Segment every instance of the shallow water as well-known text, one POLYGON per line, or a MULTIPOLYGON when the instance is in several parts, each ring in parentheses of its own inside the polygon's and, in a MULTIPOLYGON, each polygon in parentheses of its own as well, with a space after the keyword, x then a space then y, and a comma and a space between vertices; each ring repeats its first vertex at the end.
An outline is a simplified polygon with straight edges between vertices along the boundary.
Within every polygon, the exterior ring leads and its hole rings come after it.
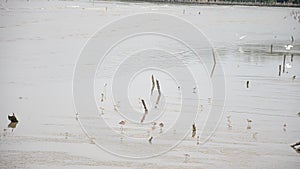
MULTIPOLYGON (((296 168, 300 166, 298 154, 289 145, 299 140, 300 129, 298 113, 300 109, 300 89, 299 85, 300 47, 300 24, 289 14, 300 9, 286 8, 246 7, 232 6, 200 6, 139 3, 99 2, 93 7, 91 3, 82 2, 54 1, 8 1, 8 3, 1 2, 0 19, 0 72, 1 80, 0 125, 1 129, 0 146, 0 168, 146 168, 296 168), (72 79, 77 58, 89 38, 100 28, 116 19, 141 12, 159 12, 174 15, 189 21, 203 32, 214 47, 222 65, 226 82, 226 97, 223 115, 217 129, 209 140, 203 144, 197 145, 196 140, 189 135, 178 146, 160 156, 141 160, 121 158, 105 152, 94 144, 102 145, 99 139, 87 137, 76 120, 72 89, 72 79), (286 52, 288 62, 292 67, 279 77, 277 68, 286 52), (20 122, 14 130, 8 127, 7 114, 15 113, 20 122), (283 46, 291 43, 290 36, 295 39, 292 50, 288 53, 283 46), (227 116, 230 116, 232 128, 227 127, 227 116), (247 129, 247 118, 252 120, 251 129, 247 129), (245 83, 250 80, 250 88, 246 90, 245 83), (269 53, 271 44, 274 44, 273 53, 269 53), (290 53, 295 53, 291 63, 290 53), (184 155, 189 153, 190 157, 186 160, 184 155), (291 79, 295 74, 296 80, 291 79)), ((140 125, 129 123, 124 126, 125 134, 131 137, 142 138, 141 145, 154 147, 153 152, 164 148, 177 140, 180 130, 173 131, 172 120, 178 116, 171 117, 161 117, 165 124, 164 132, 171 131, 164 139, 155 138, 151 146, 147 141, 150 124, 140 125)), ((166 74, 155 72, 161 83, 169 111, 177 112, 180 101, 176 83, 166 74)), ((143 76, 138 76, 130 88, 130 98, 140 118, 143 107, 139 106, 138 97, 147 97, 151 84, 149 71, 143 76), (146 91, 137 87, 146 85, 146 91), (144 81, 148 78, 150 83, 144 81)), ((103 118, 112 128, 118 136, 120 132, 119 121, 123 119, 115 110, 107 89, 104 115, 100 115, 101 111, 93 113, 98 119, 103 118)), ((106 139, 102 140, 106 144, 119 142, 120 147, 109 147, 116 151, 133 153, 135 145, 125 136, 122 141, 106 128, 94 128, 96 133, 100 133, 106 139)), ((204 110, 199 115, 197 123, 199 133, 209 111, 210 105, 208 99, 213 94, 206 87, 210 87, 204 75, 199 90, 199 98, 204 110)), ((104 83, 108 83, 114 67, 124 56, 116 55, 115 59, 108 60, 105 74, 96 74, 95 96, 98 101, 104 83)), ((199 66, 199 62, 194 62, 193 57, 186 53, 183 61, 195 63, 195 67, 199 66)), ((151 134, 159 136, 159 126, 151 134)), ((202 68, 198 70, 200 75, 208 73, 202 68)), ((125 49, 130 46, 123 45, 120 49, 125 49)), ((149 115, 146 120, 157 117, 149 115)), ((182 52, 177 47, 175 52, 182 52)), ((146 103, 152 102, 150 97, 146 103)), ((145 43, 140 45, 150 45, 145 43)), ((191 95, 193 90, 191 85, 191 95)), ((94 124, 90 124, 92 129, 94 124)))

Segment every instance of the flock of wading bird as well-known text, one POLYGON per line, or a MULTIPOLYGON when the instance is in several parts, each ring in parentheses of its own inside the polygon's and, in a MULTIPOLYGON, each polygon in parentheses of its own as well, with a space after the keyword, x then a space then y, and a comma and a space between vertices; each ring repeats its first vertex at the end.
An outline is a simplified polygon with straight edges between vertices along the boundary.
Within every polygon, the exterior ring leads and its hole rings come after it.
MULTIPOLYGON (((151 92, 150 92, 152 97, 153 94, 156 86, 156 88, 158 93, 157 99, 156 99, 154 108, 157 108, 161 98, 161 89, 160 84, 158 79, 155 79, 155 78, 152 74, 151 79, 152 83, 151 92)), ((150 131, 149 131, 148 132, 148 137, 149 135, 148 141, 151 145, 152 144, 153 136, 150 135, 150 132, 151 131, 155 130, 158 124, 160 130, 159 133, 162 133, 163 131, 163 127, 166 125, 162 122, 158 123, 156 122, 152 122, 150 128, 150 131)), ((141 118, 140 123, 143 124, 149 112, 147 105, 144 99, 140 98, 139 99, 139 103, 142 105, 144 112, 141 118)), ((121 135, 124 134, 124 128, 127 122, 126 120, 122 120, 118 123, 120 126, 120 131, 121 135)), ((104 90, 101 94, 100 101, 101 103, 105 101, 103 100, 106 100, 106 91, 107 83, 105 83, 104 86, 104 90)), ((112 105, 115 112, 119 112, 120 105, 120 101, 118 101, 117 104, 112 105)), ((193 123, 192 126, 192 137, 194 138, 196 135, 196 131, 197 131, 195 123, 193 123)), ((101 115, 104 115, 104 110, 105 110, 103 106, 98 107, 101 111, 101 115)), ((194 87, 192 91, 194 93, 196 93, 196 87, 194 87)), ((200 144, 199 140, 199 136, 197 136, 197 144, 200 144)), ((78 120, 78 114, 76 114, 76 120, 78 120)), ((180 86, 178 86, 178 90, 180 90, 180 86)), ((123 138, 124 137, 121 137, 121 141, 123 138)))
MULTIPOLYGON (((159 82, 159 80, 154 78, 153 74, 151 77, 152 82, 151 95, 152 96, 156 86, 158 93, 158 95, 155 103, 155 107, 156 109, 158 105, 161 97, 161 90, 159 82)), ((141 118, 140 123, 143 124, 149 111, 146 104, 145 100, 141 98, 139 98, 139 102, 142 106, 144 110, 144 113, 141 118)), ((159 124, 156 122, 152 122, 151 130, 155 130, 157 125, 157 123, 160 129, 160 133, 162 133, 163 129, 164 125, 165 126, 163 122, 160 122, 159 124)), ((124 134, 124 126, 126 125, 127 121, 125 120, 121 120, 118 124, 120 125, 120 129, 121 135, 124 134)), ((104 90, 101 94, 100 102, 104 102, 105 99, 106 101, 106 88, 107 84, 105 82, 104 86, 104 90)), ((120 105, 120 101, 118 101, 117 104, 115 104, 113 105, 114 109, 114 111, 119 112, 120 105)), ((148 136, 149 136, 148 141, 151 145, 152 144, 153 136, 150 136, 150 132, 148 132, 148 136)), ((104 115, 104 107, 101 106, 100 108, 101 112, 101 115, 104 115)), ((124 137, 121 137, 121 141, 123 138, 124 137)), ((76 118, 77 119, 78 119, 77 115, 76 118)), ((180 87, 177 88, 180 89, 180 87)))
MULTIPOLYGON (((286 70, 292 68, 292 63, 294 60, 294 55, 291 51, 291 50, 293 47, 295 40, 293 36, 291 36, 290 38, 290 42, 292 43, 282 46, 284 47, 286 52, 284 52, 282 64, 279 64, 278 68, 279 68, 278 72, 278 76, 280 76, 284 74, 286 74, 290 73, 286 70), (286 63, 288 62, 286 61, 288 56, 290 56, 290 63, 286 63)), ((300 153, 300 141, 293 144, 291 146, 296 152, 300 153)), ((294 16, 294 19, 297 19, 300 23, 300 12, 293 12, 290 14, 294 16)), ((232 126, 230 118, 232 116, 227 116, 227 126, 228 128, 232 128, 232 126)), ((247 129, 251 129, 251 125, 252 121, 251 119, 247 119, 247 129)), ((248 79, 246 82, 246 87, 247 89, 250 88, 250 82, 248 79)), ((272 43, 270 46, 270 54, 273 54, 273 49, 274 47, 272 43)), ((285 122, 283 125, 283 131, 285 132, 287 129, 287 125, 285 122)), ((297 79, 296 78, 296 75, 294 75, 290 78, 293 80, 297 79)), ((257 139, 256 138, 257 133, 256 131, 253 135, 253 138, 257 139)), ((300 118, 300 112, 299 112, 297 114, 300 118)))
MULTIPOLYGON (((278 76, 280 76, 284 73, 288 73, 289 72, 285 70, 292 67, 291 64, 293 62, 294 58, 294 54, 289 52, 293 48, 294 38, 295 37, 291 36, 291 44, 284 45, 285 50, 286 50, 290 57, 290 63, 286 63, 287 54, 283 54, 283 61, 282 65, 279 65, 279 71, 278 76)), ((158 92, 158 96, 156 100, 155 108, 157 108, 157 106, 160 100, 161 95, 161 91, 159 82, 156 78, 156 81, 153 75, 151 77, 152 82, 151 95, 152 95, 156 85, 156 87, 158 92)), ((148 113, 148 109, 146 103, 144 99, 139 98, 139 101, 142 105, 144 109, 144 113, 140 121, 141 125, 143 123, 148 113)), ((195 123, 193 123, 191 127, 192 130, 191 133, 192 138, 197 138, 197 144, 200 144, 199 140, 199 136, 196 137, 197 128, 195 123)), ((127 120, 123 120, 119 122, 120 128, 121 133, 124 133, 124 125, 125 127, 127 120)), ((290 146, 296 150, 296 151, 300 153, 300 142, 295 143, 290 146)), ((230 115, 226 117, 227 119, 226 126, 230 129, 232 128, 231 117, 230 115)), ((251 119, 248 118, 246 119, 247 125, 246 129, 249 130, 253 127, 251 125, 253 121, 251 119)), ((216 63, 215 62, 215 54, 213 49, 214 63, 213 69, 211 72, 211 77, 213 74, 216 63)), ((101 102, 103 102, 105 98, 105 93, 106 89, 104 87, 104 93, 101 93, 101 102)), ((160 133, 162 133, 162 130, 164 126, 164 122, 160 122, 159 125, 160 129, 160 133)), ((148 132, 149 139, 148 140, 149 143, 152 144, 153 137, 149 133, 151 132, 148 132)), ((245 86, 247 90, 248 89, 250 88, 250 82, 248 79, 245 86)), ((118 112, 119 105, 119 101, 115 106, 114 104, 114 110, 118 112)), ((156 122, 152 122, 152 125, 151 130, 154 130, 157 124, 156 122)), ((283 131, 285 132, 287 129, 287 125, 285 122, 283 125, 283 131)), ((273 44, 272 43, 270 47, 270 51, 271 55, 274 51, 273 50, 273 44)), ((256 132, 252 135, 255 140, 258 133, 259 132, 256 132)), ((195 86, 191 92, 196 93, 197 88, 195 86)), ((104 108, 100 106, 100 109, 102 113, 100 114, 103 114, 104 108)), ((292 76, 292 80, 296 79, 296 75, 292 76)), ((190 157, 188 156, 190 155, 186 154, 186 158, 190 157)), ((300 117, 300 112, 298 112, 298 116, 300 117)), ((180 86, 178 86, 178 90, 180 90, 180 86)), ((106 84, 103 86, 105 87, 108 85, 106 84)), ((209 100, 211 99, 210 97, 209 100)))

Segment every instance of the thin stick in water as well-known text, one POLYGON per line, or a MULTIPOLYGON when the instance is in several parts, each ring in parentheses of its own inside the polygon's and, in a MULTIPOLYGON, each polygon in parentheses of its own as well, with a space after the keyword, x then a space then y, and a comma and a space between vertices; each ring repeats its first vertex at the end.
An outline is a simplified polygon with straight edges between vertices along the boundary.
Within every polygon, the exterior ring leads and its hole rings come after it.
POLYGON ((195 122, 192 126, 192 137, 194 138, 196 134, 196 127, 195 122))
POLYGON ((282 64, 283 73, 285 73, 285 65, 286 55, 284 55, 283 58, 283 66, 282 64))
POLYGON ((141 123, 143 123, 147 114, 148 114, 148 110, 146 106, 145 101, 142 99, 141 99, 145 112, 141 120, 141 123))
POLYGON ((273 49, 273 44, 271 44, 270 48, 270 52, 272 55, 273 49))
POLYGON ((152 79, 152 83, 151 94, 152 96, 155 86, 155 82, 153 74, 152 77, 151 76, 152 79))
POLYGON ((277 75, 281 76, 281 65, 279 65, 279 74, 277 75))
POLYGON ((212 49, 213 59, 214 62, 213 67, 211 71, 210 77, 212 77, 215 69, 216 63, 216 61, 214 49, 212 49))
POLYGON ((158 95, 159 94, 156 101, 156 104, 157 106, 160 100, 161 94, 159 82, 157 79, 156 82, 158 91, 158 95))
POLYGON ((161 94, 159 82, 160 81, 156 80, 157 88, 159 95, 161 94))

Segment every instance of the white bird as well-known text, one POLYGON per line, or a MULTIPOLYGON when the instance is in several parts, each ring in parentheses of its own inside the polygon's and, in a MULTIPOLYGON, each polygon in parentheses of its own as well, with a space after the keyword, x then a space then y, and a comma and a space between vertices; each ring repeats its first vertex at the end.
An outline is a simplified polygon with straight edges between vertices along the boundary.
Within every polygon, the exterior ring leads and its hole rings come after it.
POLYGON ((291 50, 289 49, 293 48, 293 45, 285 45, 284 48, 285 46, 286 50, 291 50))
POLYGON ((244 35, 238 38, 241 40, 247 37, 247 35, 244 35))
POLYGON ((284 66, 286 66, 286 68, 292 68, 292 65, 288 63, 284 66))
POLYGON ((156 126, 156 124, 158 123, 154 122, 152 124, 152 130, 155 130, 156 126))
POLYGON ((254 132, 256 133, 252 133, 254 134, 252 135, 255 140, 256 138, 256 137, 258 133, 259 132, 254 132))

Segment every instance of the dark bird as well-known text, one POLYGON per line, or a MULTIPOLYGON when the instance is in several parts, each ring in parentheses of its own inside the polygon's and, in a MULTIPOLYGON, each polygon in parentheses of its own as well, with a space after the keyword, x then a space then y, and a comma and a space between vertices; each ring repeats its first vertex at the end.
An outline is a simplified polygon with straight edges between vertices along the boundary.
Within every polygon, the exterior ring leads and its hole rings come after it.
POLYGON ((125 122, 127 121, 123 120, 118 123, 121 125, 125 125, 127 123, 125 122))
POLYGON ((161 127, 164 127, 164 124, 162 122, 158 125, 161 127))
POLYGON ((165 125, 161 122, 159 125, 160 129, 160 133, 162 133, 162 129, 164 126, 165 125))
POLYGON ((14 115, 10 116, 8 114, 8 119, 12 122, 17 123, 18 121, 14 113, 12 114, 14 115))

